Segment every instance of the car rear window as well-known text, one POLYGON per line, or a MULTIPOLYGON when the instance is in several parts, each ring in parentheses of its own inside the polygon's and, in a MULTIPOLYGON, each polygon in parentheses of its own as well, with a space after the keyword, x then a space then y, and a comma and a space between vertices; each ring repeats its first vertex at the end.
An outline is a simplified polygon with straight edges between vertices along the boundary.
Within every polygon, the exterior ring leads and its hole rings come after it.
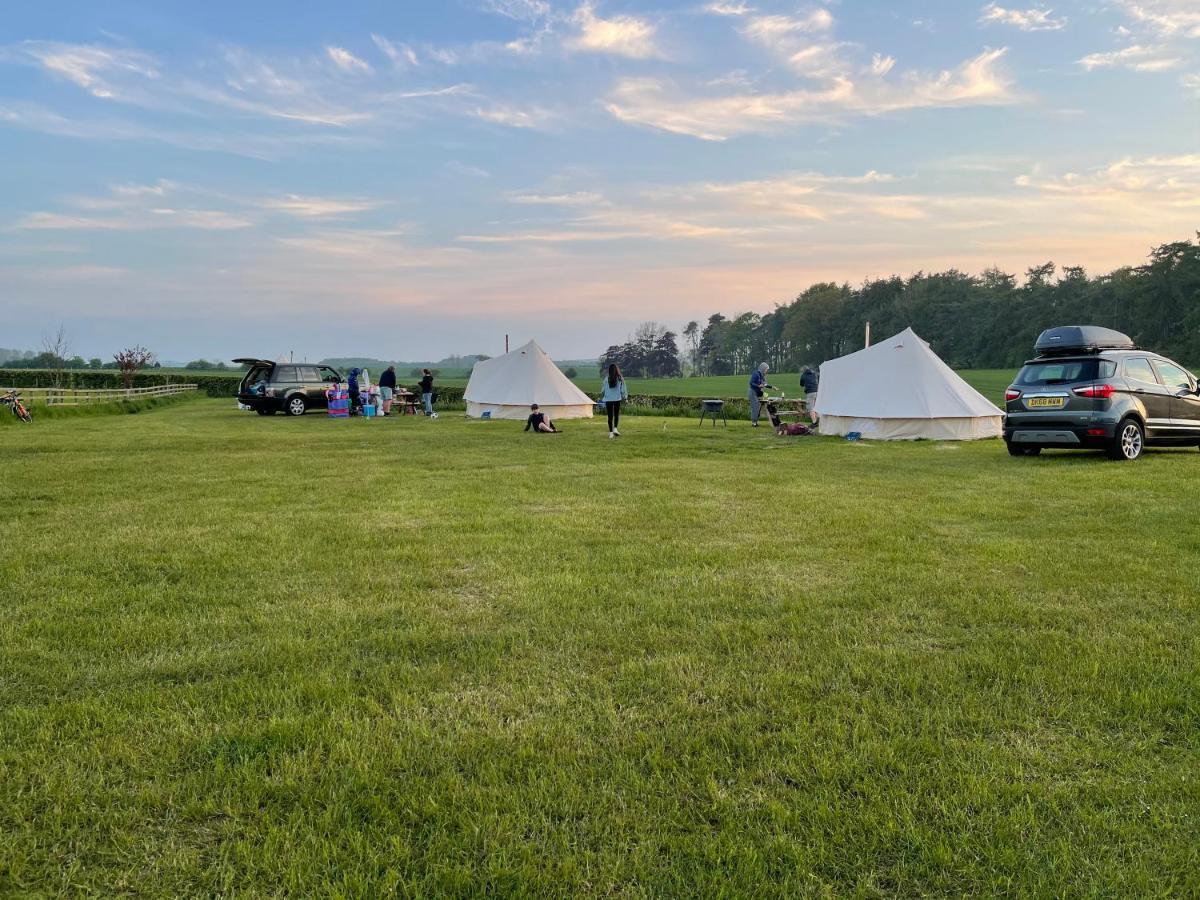
POLYGON ((1028 386, 1040 386, 1071 383, 1111 377, 1115 374, 1116 366, 1112 361, 1095 358, 1071 360, 1058 360, 1030 363, 1020 371, 1016 384, 1028 386))

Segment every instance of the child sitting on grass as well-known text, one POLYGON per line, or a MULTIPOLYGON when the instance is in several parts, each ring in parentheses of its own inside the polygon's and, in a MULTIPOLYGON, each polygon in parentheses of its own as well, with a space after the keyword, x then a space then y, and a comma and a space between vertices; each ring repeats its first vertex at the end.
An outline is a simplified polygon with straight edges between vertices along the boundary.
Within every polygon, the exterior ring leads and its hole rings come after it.
POLYGON ((535 403, 531 405, 531 413, 528 417, 524 431, 527 432, 532 428, 537 433, 557 434, 561 433, 554 425, 549 416, 539 411, 539 405, 535 403))

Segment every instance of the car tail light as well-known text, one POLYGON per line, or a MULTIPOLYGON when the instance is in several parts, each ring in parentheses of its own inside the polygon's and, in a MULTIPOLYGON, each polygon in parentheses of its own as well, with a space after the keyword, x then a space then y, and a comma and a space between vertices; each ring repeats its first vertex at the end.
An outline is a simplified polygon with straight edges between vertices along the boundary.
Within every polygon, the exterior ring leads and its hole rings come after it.
POLYGON ((1073 393, 1080 397, 1092 399, 1110 399, 1116 390, 1112 384, 1100 384, 1074 388, 1073 393))
POLYGON ((1101 437, 1105 436, 1105 429, 1101 428, 1088 428, 1086 434, 1090 437, 1101 437))
POLYGON ((1008 388, 1005 393, 1005 401, 1011 401, 1016 400, 1021 397, 1021 392, 1013 388, 1008 388))

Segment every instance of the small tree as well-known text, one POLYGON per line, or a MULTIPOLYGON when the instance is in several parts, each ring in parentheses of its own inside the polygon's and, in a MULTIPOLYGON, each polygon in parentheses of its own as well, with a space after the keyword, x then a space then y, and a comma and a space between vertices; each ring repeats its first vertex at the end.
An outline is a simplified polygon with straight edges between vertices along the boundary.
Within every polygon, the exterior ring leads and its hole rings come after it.
POLYGON ((575 379, 578 375, 578 370, 574 367, 567 367, 564 371, 564 375, 569 379, 575 379))
POLYGON ((113 358, 120 373, 125 389, 132 389, 134 378, 138 371, 154 361, 154 353, 139 345, 134 347, 125 349, 115 354, 113 358))
POLYGON ((62 388, 64 380, 64 369, 68 366, 67 356, 70 351, 70 340, 64 324, 60 324, 56 331, 48 335, 44 335, 42 341, 43 355, 47 360, 52 373, 53 387, 62 388))

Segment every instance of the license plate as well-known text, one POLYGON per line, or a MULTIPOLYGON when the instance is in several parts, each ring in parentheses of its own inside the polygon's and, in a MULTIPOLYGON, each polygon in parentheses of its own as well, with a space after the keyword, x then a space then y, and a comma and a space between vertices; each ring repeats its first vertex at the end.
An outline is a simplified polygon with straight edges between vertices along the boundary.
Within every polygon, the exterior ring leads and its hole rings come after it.
POLYGON ((1026 406, 1030 409, 1045 408, 1056 409, 1064 407, 1067 399, 1060 397, 1035 397, 1026 399, 1026 406))

